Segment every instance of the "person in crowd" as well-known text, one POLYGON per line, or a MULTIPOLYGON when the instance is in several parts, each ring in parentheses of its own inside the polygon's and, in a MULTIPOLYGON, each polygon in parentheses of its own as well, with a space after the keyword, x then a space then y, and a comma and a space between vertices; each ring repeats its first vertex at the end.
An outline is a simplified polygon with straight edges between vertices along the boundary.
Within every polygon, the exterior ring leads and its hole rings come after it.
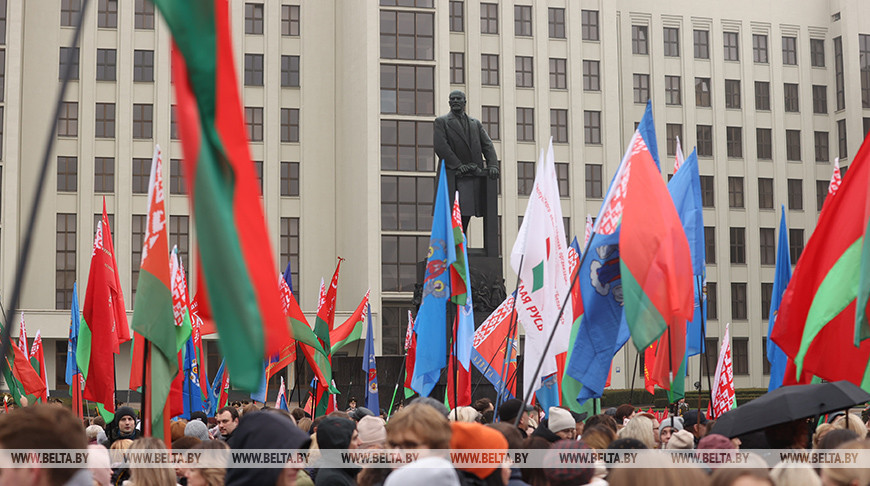
POLYGON ((603 450, 607 448, 607 446, 617 438, 616 433, 610 428, 604 425, 594 425, 590 427, 587 425, 582 436, 581 441, 592 449, 599 450, 603 450))
POLYGON ((666 460, 660 451, 643 451, 638 454, 635 465, 640 467, 614 467, 608 477, 609 486, 706 486, 710 485, 710 479, 700 467, 662 468, 661 464, 666 460))
POLYGON ((191 416, 191 421, 197 420, 201 421, 204 425, 208 426, 208 418, 205 412, 199 411, 195 411, 190 414, 191 416))
POLYGON ((428 405, 434 408, 441 413, 447 418, 449 411, 442 401, 439 401, 431 397, 417 397, 412 400, 411 404, 419 403, 428 405))
POLYGON ((484 412, 483 413, 481 417, 481 422, 485 424, 489 424, 493 423, 495 418, 494 409, 492 410, 488 410, 484 412))
POLYGON ((351 397, 348 403, 348 408, 347 406, 346 412, 350 415, 357 407, 357 401, 355 397, 351 397))
POLYGON ((501 404, 498 411, 499 420, 503 422, 516 423, 516 424, 524 438, 528 437, 528 432, 530 415, 535 409, 529 405, 525 405, 522 400, 516 399, 510 399, 501 404), (515 421, 519 415, 519 422, 515 421))
POLYGON ((790 486, 794 485, 809 486, 822 486, 821 478, 812 467, 806 464, 787 464, 781 462, 771 469, 770 476, 775 486, 790 486))
POLYGON ((107 441, 107 437, 103 428, 97 425, 89 425, 85 430, 86 435, 88 439, 88 444, 103 444, 107 441))
POLYGON ((88 468, 92 476, 94 486, 108 486, 112 485, 111 480, 112 475, 111 460, 108 451, 103 445, 97 444, 88 444, 89 455, 87 461, 88 468))
MULTIPOLYGON (((111 483, 116 486, 121 484, 130 478, 130 469, 128 464, 124 462, 112 462, 112 474, 111 483)), ((110 447, 110 451, 123 451, 129 449, 133 442, 131 439, 121 439, 114 442, 110 447)))
POLYGON ((699 414, 698 410, 688 410, 683 415, 683 428, 694 436, 694 445, 697 446, 698 442, 707 434, 707 420, 704 414, 699 414))
MULTIPOLYGON (((482 449, 490 451, 508 451, 508 440, 498 431, 477 423, 451 422, 452 435, 449 446, 453 450, 482 449)), ((466 465, 458 466, 457 468, 462 484, 470 486, 503 486, 507 484, 511 472, 508 463, 500 466, 487 465, 483 467, 470 467, 466 465)))
POLYGON ((424 403, 419 403, 415 401, 393 415, 390 421, 386 424, 387 442, 390 448, 409 450, 414 449, 425 449, 444 450, 449 449, 452 433, 449 421, 440 411, 424 403))
POLYGON ((203 441, 211 439, 209 435, 207 425, 203 422, 197 419, 196 420, 192 420, 185 425, 184 431, 184 435, 189 437, 193 437, 203 441))
MULTIPOLYGON (((88 447, 88 441, 80 421, 70 410, 50 405, 37 404, 33 406, 16 409, 9 413, 0 415, 0 449, 19 449, 30 450, 53 449, 84 449, 88 447)), ((66 468, 44 467, 37 463, 26 467, 6 467, 0 462, 0 485, 28 486, 47 485, 79 485, 83 486, 92 484, 91 475, 87 468, 78 469, 66 468)), ((0 461, 8 460, 0 457, 0 461)))
POLYGON ((383 486, 399 486, 416 485, 439 486, 459 486, 461 485, 457 472, 450 461, 440 456, 427 456, 410 463, 399 468, 392 472, 386 479, 383 486))
POLYGON ((694 436, 687 430, 680 430, 671 435, 665 448, 668 449, 694 449, 695 447, 694 436))
POLYGON ((819 443, 820 449, 835 449, 841 446, 842 444, 859 439, 857 432, 852 430, 839 429, 833 428, 821 439, 819 443))
POLYGON ((459 422, 478 423, 481 421, 482 417, 481 413, 474 408, 469 406, 462 406, 452 409, 448 415, 448 419, 452 422, 459 421, 459 422))
POLYGON ((576 423, 572 414, 568 410, 558 407, 550 407, 548 411, 549 415, 547 426, 552 433, 556 434, 560 439, 575 440, 577 435, 576 423))
POLYGON ((861 420, 860 416, 856 414, 851 413, 838 416, 832 423, 833 428, 851 430, 857 433, 858 439, 863 439, 867 437, 867 428, 861 420))
POLYGON ((184 419, 180 419, 171 422, 170 426, 170 430, 171 440, 173 442, 185 436, 185 428, 188 422, 188 421, 184 419))
POLYGON ((812 443, 813 449, 820 449, 820 442, 825 435, 833 429, 833 425, 829 423, 823 423, 818 425, 812 437, 812 443))
POLYGON ((554 443, 550 452, 548 452, 544 459, 544 473, 549 485, 550 486, 576 486, 590 484, 594 475, 595 467, 565 467, 561 462, 560 458, 561 450, 585 450, 589 448, 584 444, 575 440, 569 440, 563 439, 554 443))
POLYGON ((807 419, 799 419, 771 426, 764 429, 764 435, 770 447, 776 449, 805 449, 809 444, 810 439, 809 432, 809 424, 807 419))
POLYGON ((224 463, 219 455, 221 451, 227 451, 230 449, 224 441, 203 441, 191 448, 191 451, 204 453, 201 457, 199 467, 185 469, 185 475, 187 486, 223 486, 225 482, 226 470, 224 463))
POLYGON ((673 434, 678 431, 683 430, 683 418, 679 416, 675 416, 671 415, 660 423, 659 430, 659 440, 662 450, 666 448, 668 441, 673 434))
MULTIPOLYGON (((517 428, 510 424, 502 422, 491 424, 487 424, 487 426, 498 431, 504 436, 508 443, 508 449, 511 451, 518 451, 523 448, 523 441, 522 436, 517 428)), ((522 478, 522 468, 512 466, 510 469, 510 475, 507 482, 507 486, 530 486, 522 478)))
POLYGON ((748 464, 743 468, 719 468, 714 471, 711 476, 711 486, 775 486, 765 462, 762 458, 754 454, 750 454, 748 464))
POLYGON ((122 406, 116 410, 113 421, 107 426, 107 431, 109 446, 117 440, 124 439, 137 440, 140 436, 140 432, 136 428, 136 414, 134 410, 127 406, 122 406))
POLYGON ((481 414, 483 414, 488 411, 494 410, 494 405, 491 399, 485 397, 477 400, 473 403, 472 407, 476 410, 481 414))
POLYGON ((313 422, 311 418, 307 417, 303 417, 297 421, 297 427, 301 430, 305 432, 310 434, 313 422))
MULTIPOLYGON (((829 464, 822 464, 821 473, 820 473, 823 486, 865 486, 870 484, 870 468, 865 464, 855 465, 855 467, 840 467, 843 465, 829 464)), ((837 448, 840 449, 848 449, 852 450, 863 449, 865 450, 870 449, 870 441, 866 440, 854 440, 844 443, 837 448)))
MULTIPOLYGON (((521 470, 522 480, 532 486, 549 486, 543 467, 531 468, 533 467, 526 467, 521 470)), ((543 438, 532 436, 523 440, 523 449, 549 450, 552 444, 543 438)))
POLYGON ((656 439, 656 433, 653 420, 645 415, 635 415, 627 421, 626 424, 617 434, 619 438, 632 438, 638 440, 648 449, 654 449, 659 448, 656 439))
POLYGON ((573 411, 569 411, 571 414, 575 422, 575 437, 578 441, 582 435, 583 431, 585 427, 585 421, 588 416, 588 412, 578 413, 573 411))
MULTIPOLYGON (((130 480, 124 481, 123 486, 169 486, 177 484, 175 473, 172 468, 166 467, 132 467, 130 470, 130 480)), ((153 437, 142 437, 132 442, 129 451, 140 451, 155 450, 166 451, 166 447, 162 441, 153 437)))
POLYGON ((300 420, 307 417, 310 418, 310 414, 309 414, 303 409, 299 407, 295 407, 291 412, 291 414, 298 424, 300 420))
POLYGON ((387 437, 386 433, 385 422, 382 418, 373 416, 365 416, 357 424, 357 430, 360 442, 359 448, 364 449, 374 448, 381 449, 385 447, 387 437))
POLYGON ((602 425, 612 430, 614 434, 618 431, 617 424, 613 416, 606 414, 599 414, 588 418, 585 423, 585 428, 590 428, 597 425, 602 425))
POLYGON ((217 418, 220 435, 220 440, 229 441, 239 424, 239 413, 235 407, 223 407, 217 412, 216 417, 217 418))
POLYGON ((353 467, 335 467, 332 463, 339 459, 330 457, 325 451, 332 449, 357 449, 360 444, 359 434, 356 428, 356 423, 349 419, 337 417, 327 417, 320 424, 317 431, 317 442, 322 454, 321 463, 314 479, 316 486, 356 486, 356 476, 361 468, 353 467))
POLYGON ((635 406, 628 404, 623 404, 616 408, 614 418, 618 427, 622 427, 627 424, 628 420, 633 417, 636 412, 635 406))
POLYGON ((367 408, 366 407, 358 406, 352 412, 348 413, 349 418, 355 421, 355 422, 359 422, 363 417, 370 416, 375 416, 374 412, 367 408))
MULTIPOLYGON (((285 416, 273 413, 255 412, 242 417, 227 444, 232 450, 258 449, 278 449, 307 450, 311 442, 311 438, 299 429, 285 416)), ((226 472, 225 485, 234 486, 262 485, 266 486, 279 485, 293 485, 297 483, 297 478, 305 475, 299 469, 292 465, 288 465, 284 469, 272 468, 229 468, 226 472)))

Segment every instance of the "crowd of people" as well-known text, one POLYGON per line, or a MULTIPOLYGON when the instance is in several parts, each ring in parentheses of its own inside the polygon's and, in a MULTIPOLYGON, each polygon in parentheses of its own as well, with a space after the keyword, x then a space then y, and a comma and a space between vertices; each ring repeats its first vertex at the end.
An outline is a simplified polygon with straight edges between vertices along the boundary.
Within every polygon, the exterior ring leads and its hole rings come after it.
POLYGON ((218 462, 189 467, 180 461, 171 468, 142 468, 111 460, 109 450, 166 450, 166 442, 142 435, 138 413, 130 406, 118 406, 113 421, 107 424, 100 418, 79 420, 69 410, 55 404, 28 406, 0 415, 0 449, 90 449, 86 468, 28 467, 0 467, 0 485, 123 485, 127 486, 320 485, 401 486, 407 484, 493 486, 633 485, 742 486, 783 485, 870 486, 870 464, 814 469, 808 465, 779 464, 771 468, 760 456, 753 456, 745 468, 723 468, 703 463, 681 468, 662 467, 662 449, 734 450, 739 449, 870 449, 870 421, 853 413, 833 414, 810 435, 808 428, 791 423, 735 438, 710 433, 714 423, 696 410, 681 410, 659 422, 654 415, 625 404, 591 417, 554 406, 545 412, 513 398, 496 408, 489 399, 480 399, 471 406, 449 410, 441 401, 418 397, 388 418, 358 406, 313 418, 301 408, 288 411, 252 404, 222 407, 212 418, 200 412, 170 423, 172 452, 211 450, 306 450, 311 453, 307 468, 290 462, 284 468, 228 467, 218 462), (454 464, 444 451, 479 450, 544 450, 544 461, 533 467, 515 467, 508 460, 499 464, 454 464), (418 460, 393 468, 340 464, 326 451, 347 449, 421 451, 418 460), (551 451, 572 449, 591 451, 631 450, 638 452, 637 463, 643 467, 624 468, 598 462, 579 467, 565 467, 551 451))

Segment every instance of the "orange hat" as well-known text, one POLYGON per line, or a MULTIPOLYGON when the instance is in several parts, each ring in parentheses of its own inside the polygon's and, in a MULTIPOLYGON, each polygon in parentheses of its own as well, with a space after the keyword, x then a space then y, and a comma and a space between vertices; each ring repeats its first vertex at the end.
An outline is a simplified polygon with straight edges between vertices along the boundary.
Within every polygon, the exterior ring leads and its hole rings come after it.
MULTIPOLYGON (((504 450, 508 450, 508 442, 504 435, 496 429, 476 423, 451 422, 452 434, 450 445, 451 449, 471 449, 504 450)), ((494 466, 483 468, 458 468, 469 472, 482 479, 486 478, 490 475, 498 468, 494 466)))

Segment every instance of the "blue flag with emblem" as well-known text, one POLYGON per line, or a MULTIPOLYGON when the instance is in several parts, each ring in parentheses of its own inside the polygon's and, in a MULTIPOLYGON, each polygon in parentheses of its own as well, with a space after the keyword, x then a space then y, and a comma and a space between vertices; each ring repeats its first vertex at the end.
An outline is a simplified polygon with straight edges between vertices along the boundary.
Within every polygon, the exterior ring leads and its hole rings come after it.
POLYGON ((183 399, 184 409, 183 418, 190 419, 191 412, 203 411, 204 407, 199 379, 199 367, 192 336, 185 343, 184 349, 183 378, 183 399))
POLYGON ((225 367, 225 359, 222 360, 214 378, 211 386, 209 389, 209 397, 207 414, 210 418, 214 416, 218 408, 224 379, 225 367))
POLYGON ((433 215, 432 227, 423 287, 422 300, 414 326, 418 343, 424 344, 417 347, 413 378, 411 383, 412 389, 422 396, 429 396, 440 377, 441 371, 447 364, 447 340, 446 305, 451 295, 449 267, 456 259, 452 228, 451 211, 447 188, 445 165, 442 160, 433 215))
POLYGON ((377 415, 380 410, 375 352, 374 351, 374 339, 370 305, 369 303, 367 306, 367 328, 363 364, 363 371, 366 371, 367 380, 365 392, 366 408, 373 411, 377 415))
POLYGON ((789 283, 791 276, 791 264, 789 248, 788 233, 785 216, 785 209, 783 204, 779 230, 774 281, 772 288, 766 351, 767 358, 770 363, 770 377, 768 391, 772 391, 782 386, 783 379, 787 363, 787 357, 784 351, 771 340, 771 335, 776 323, 776 318, 781 302, 783 294, 789 283))

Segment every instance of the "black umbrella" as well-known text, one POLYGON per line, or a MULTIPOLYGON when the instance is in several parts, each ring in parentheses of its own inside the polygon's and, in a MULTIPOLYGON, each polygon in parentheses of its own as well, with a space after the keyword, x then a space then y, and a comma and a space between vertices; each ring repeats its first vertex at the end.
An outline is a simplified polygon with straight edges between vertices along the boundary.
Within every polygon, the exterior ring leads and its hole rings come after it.
POLYGON ((870 394, 848 381, 839 381, 817 384, 786 386, 766 394, 722 415, 716 422, 711 432, 731 438, 750 432, 808 417, 813 417, 833 411, 842 410, 870 400, 870 394))

